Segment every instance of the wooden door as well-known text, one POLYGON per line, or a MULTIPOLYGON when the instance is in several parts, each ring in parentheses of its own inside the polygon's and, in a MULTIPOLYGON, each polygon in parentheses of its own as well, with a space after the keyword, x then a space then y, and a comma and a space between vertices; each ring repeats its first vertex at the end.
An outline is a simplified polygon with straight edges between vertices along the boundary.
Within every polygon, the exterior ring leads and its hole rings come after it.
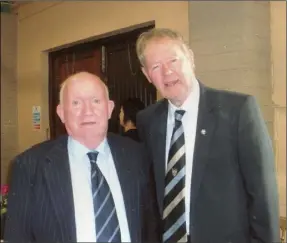
POLYGON ((60 87, 60 83, 70 75, 79 71, 87 71, 98 75, 106 84, 110 93, 110 97, 115 103, 115 108, 113 112, 112 117, 109 122, 109 132, 121 133, 121 129, 118 118, 121 104, 123 100, 132 97, 139 97, 146 105, 150 105, 156 101, 156 90, 145 78, 141 70, 139 62, 136 56, 135 44, 139 34, 146 30, 154 27, 154 24, 146 27, 120 34, 111 36, 98 40, 76 45, 63 50, 50 53, 49 57, 50 63, 49 97, 50 119, 50 138, 52 139, 66 133, 64 126, 61 122, 56 113, 56 108, 58 101, 60 87))
POLYGON ((139 29, 121 36, 118 36, 117 41, 115 40, 106 44, 107 66, 107 84, 110 94, 111 99, 115 101, 115 108, 112 115, 109 128, 111 132, 120 133, 122 132, 119 120, 120 107, 122 102, 127 99, 135 97, 139 98, 148 106, 156 101, 156 91, 152 84, 149 83, 141 71, 141 66, 136 55, 136 40, 141 32, 146 29, 139 29))
POLYGON ((49 98, 50 120, 50 137, 55 138, 60 135, 66 134, 66 130, 64 125, 61 121, 56 113, 56 108, 59 102, 59 96, 60 86, 63 81, 71 75, 80 71, 85 71, 90 72, 102 77, 101 68, 101 49, 98 48, 93 50, 87 49, 83 49, 59 53, 50 53, 50 63, 52 68, 52 72, 50 73, 49 88, 49 98))

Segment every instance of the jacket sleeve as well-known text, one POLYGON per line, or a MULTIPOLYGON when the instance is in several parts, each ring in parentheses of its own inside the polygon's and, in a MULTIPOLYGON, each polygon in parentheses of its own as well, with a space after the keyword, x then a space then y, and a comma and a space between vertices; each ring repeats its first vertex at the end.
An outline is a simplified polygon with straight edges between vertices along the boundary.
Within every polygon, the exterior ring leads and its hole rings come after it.
POLYGON ((159 210, 157 200, 155 180, 152 163, 151 162, 147 154, 143 148, 145 155, 144 157, 143 155, 144 161, 144 166, 146 185, 147 185, 145 189, 145 194, 143 197, 144 202, 143 203, 144 208, 143 213, 143 219, 144 217, 143 226, 143 236, 142 241, 145 242, 160 242, 161 237, 160 232, 161 234, 161 222, 159 210))
POLYGON ((251 228, 251 242, 264 242, 268 243, 273 242, 279 242, 279 222, 278 197, 275 168, 274 155, 272 147, 272 143, 270 138, 263 118, 260 112, 259 107, 254 97, 248 96, 243 105, 240 112, 238 132, 238 146, 239 162, 244 181, 248 199, 249 211, 248 215, 251 228))
POLYGON ((30 176, 29 163, 30 162, 23 158, 17 158, 12 162, 11 169, 11 174, 9 186, 8 198, 7 215, 5 224, 4 235, 4 240, 10 242, 28 242, 32 241, 30 229, 31 205, 32 182, 30 176))

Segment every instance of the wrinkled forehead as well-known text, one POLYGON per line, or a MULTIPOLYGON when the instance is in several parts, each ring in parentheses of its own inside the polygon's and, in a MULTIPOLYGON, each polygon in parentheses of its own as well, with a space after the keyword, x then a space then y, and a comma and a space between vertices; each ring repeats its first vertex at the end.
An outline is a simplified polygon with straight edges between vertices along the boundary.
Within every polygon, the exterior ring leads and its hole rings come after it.
POLYGON ((163 37, 159 38, 155 38, 151 39, 148 41, 147 42, 144 49, 144 53, 148 53, 152 48, 154 52, 155 51, 160 50, 157 48, 164 48, 169 49, 171 48, 175 50, 178 49, 180 49, 184 44, 181 40, 173 39, 172 39, 168 37, 163 37))
POLYGON ((97 97, 101 98, 105 98, 106 94, 104 85, 100 80, 93 77, 75 77, 73 78, 67 82, 64 92, 64 99, 69 99, 77 97, 80 98, 97 97))
POLYGON ((178 40, 175 40, 168 38, 161 39, 163 38, 159 39, 151 40, 149 43, 148 42, 144 51, 144 58, 147 65, 155 62, 159 62, 163 60, 167 60, 172 58, 175 57, 183 56, 187 54, 183 46, 183 43, 178 40))

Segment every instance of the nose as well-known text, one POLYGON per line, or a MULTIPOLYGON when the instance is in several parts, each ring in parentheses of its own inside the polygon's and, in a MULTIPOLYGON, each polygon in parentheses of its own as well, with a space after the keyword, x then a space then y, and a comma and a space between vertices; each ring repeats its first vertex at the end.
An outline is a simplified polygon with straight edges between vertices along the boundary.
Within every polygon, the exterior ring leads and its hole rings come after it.
POLYGON ((84 105, 84 107, 83 111, 85 115, 89 115, 92 114, 92 107, 90 103, 88 102, 87 101, 84 105))
POLYGON ((170 75, 172 72, 171 68, 166 64, 163 64, 162 68, 163 66, 163 74, 166 75, 170 75))

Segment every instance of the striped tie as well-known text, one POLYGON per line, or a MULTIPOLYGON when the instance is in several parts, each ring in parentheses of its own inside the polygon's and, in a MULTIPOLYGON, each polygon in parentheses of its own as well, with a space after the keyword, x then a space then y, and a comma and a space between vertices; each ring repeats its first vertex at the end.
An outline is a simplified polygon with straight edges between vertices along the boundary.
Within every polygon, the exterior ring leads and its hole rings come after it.
POLYGON ((177 110, 175 113, 175 125, 173 131, 168 158, 165 180, 164 208, 163 215, 163 222, 164 228, 163 241, 164 243, 179 242, 187 242, 186 224, 185 207, 185 150, 184 133, 182 124, 181 120, 185 112, 186 111, 181 110, 177 110))
POLYGON ((94 206, 95 222, 96 226, 96 238, 97 242, 121 242, 121 236, 118 219, 113 198, 108 184, 107 183, 105 178, 98 167, 96 162, 97 160, 98 152, 90 152, 87 154, 90 160, 91 164, 91 178, 92 190, 94 206))

